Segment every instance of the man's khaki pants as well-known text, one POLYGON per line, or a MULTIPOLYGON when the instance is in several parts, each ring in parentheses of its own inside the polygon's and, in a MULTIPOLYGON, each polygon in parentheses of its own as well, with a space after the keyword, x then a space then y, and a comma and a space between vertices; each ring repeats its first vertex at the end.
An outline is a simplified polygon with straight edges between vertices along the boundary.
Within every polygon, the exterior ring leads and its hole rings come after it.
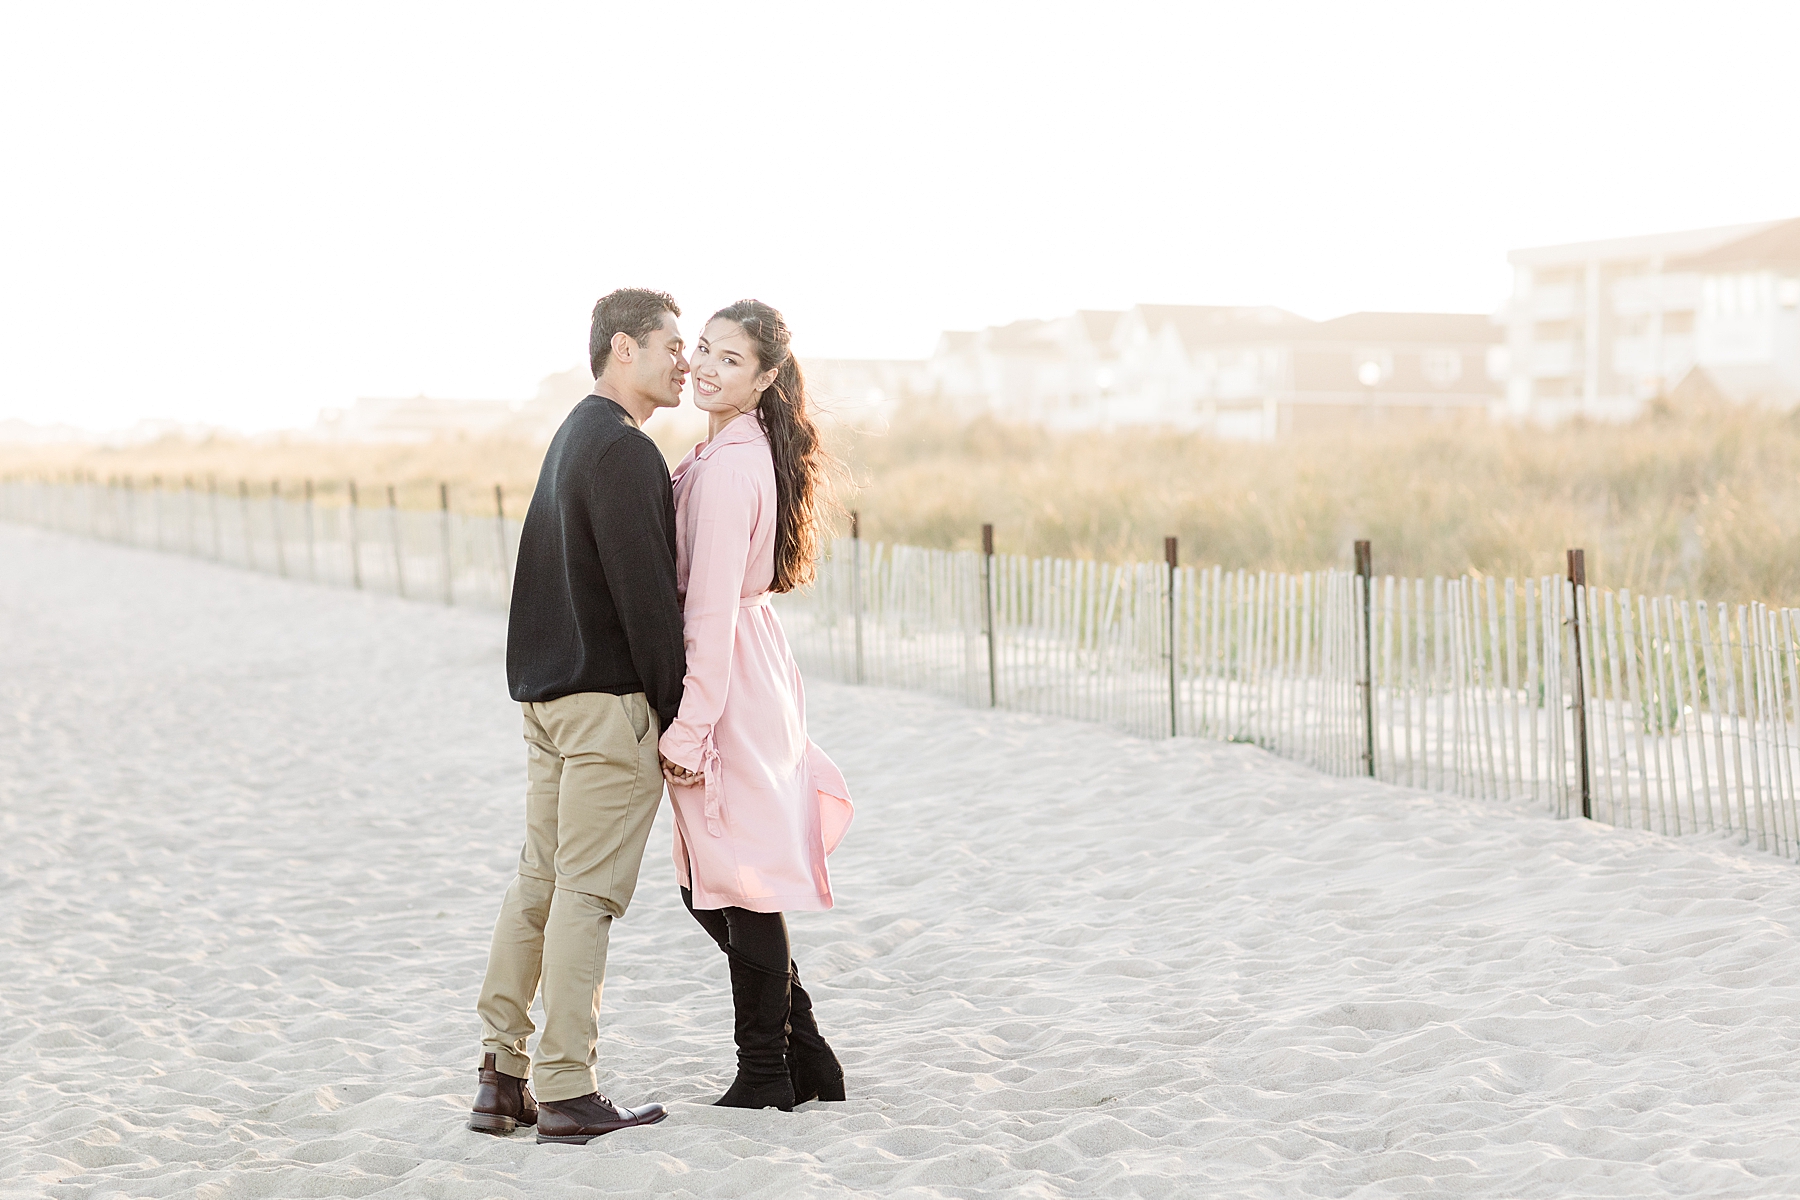
POLYGON ((664 789, 657 750, 658 724, 642 693, 620 696, 604 693, 578 693, 550 701, 522 704, 529 765, 525 839, 516 878, 506 895, 496 927, 478 1009, 484 1028, 483 1051, 495 1053, 498 1069, 519 1078, 531 1077, 539 1100, 565 1100, 595 1092, 598 1022, 611 922, 625 913, 636 886, 645 846, 664 789), (544 1023, 535 1070, 525 1044, 535 1029, 528 1012, 541 980, 544 1023))

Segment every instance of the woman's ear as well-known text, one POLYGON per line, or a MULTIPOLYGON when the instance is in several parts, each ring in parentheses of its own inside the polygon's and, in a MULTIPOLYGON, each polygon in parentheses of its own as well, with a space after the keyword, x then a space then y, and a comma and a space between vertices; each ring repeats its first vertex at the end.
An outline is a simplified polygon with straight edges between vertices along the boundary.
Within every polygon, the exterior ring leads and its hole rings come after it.
POLYGON ((778 367, 766 371, 759 376, 753 390, 759 395, 771 385, 779 372, 778 367))

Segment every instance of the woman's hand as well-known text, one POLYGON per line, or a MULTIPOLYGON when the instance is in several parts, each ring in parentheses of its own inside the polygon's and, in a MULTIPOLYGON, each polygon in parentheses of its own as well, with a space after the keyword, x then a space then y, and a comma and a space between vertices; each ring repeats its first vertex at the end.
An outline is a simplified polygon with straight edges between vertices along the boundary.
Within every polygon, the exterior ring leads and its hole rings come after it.
POLYGON ((696 786, 703 784, 704 778, 703 773, 690 771, 659 754, 663 776, 670 783, 683 786, 696 786))

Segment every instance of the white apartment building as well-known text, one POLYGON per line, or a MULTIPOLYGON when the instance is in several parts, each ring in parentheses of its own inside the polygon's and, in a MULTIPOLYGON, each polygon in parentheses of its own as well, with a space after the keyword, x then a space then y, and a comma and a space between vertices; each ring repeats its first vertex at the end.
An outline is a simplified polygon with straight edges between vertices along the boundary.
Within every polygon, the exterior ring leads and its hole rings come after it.
POLYGON ((942 334, 931 358, 926 361, 925 381, 929 394, 1010 419, 1078 427, 1104 423, 1110 396, 1117 389, 1119 358, 1114 339, 1124 313, 1118 311, 1085 310, 1050 320, 1026 319, 980 331, 948 331, 942 334))
POLYGON ((1639 414, 1649 400, 1687 388, 1713 392, 1734 400, 1790 407, 1800 403, 1800 219, 1520 250, 1508 254, 1514 270, 1514 293, 1503 309, 1508 363, 1505 411, 1510 417, 1548 424, 1576 416, 1623 421, 1639 414))
POLYGON ((572 407, 592 390, 592 375, 584 365, 540 379, 534 398, 522 401, 451 399, 418 396, 405 398, 357 398, 351 407, 322 409, 311 434, 319 439, 358 442, 416 443, 497 436, 547 443, 572 407))
POLYGON ((1085 311, 1052 320, 1022 321, 977 332, 945 332, 928 366, 932 390, 943 399, 1013 419, 1080 429, 1140 423, 1173 426, 1238 440, 1269 440, 1298 430, 1342 423, 1488 414, 1501 397, 1494 361, 1500 330, 1486 314, 1355 313, 1320 323, 1274 307, 1138 305, 1125 312, 1085 311))
POLYGON ((1688 260, 1687 267, 1701 275, 1700 304, 1696 315, 1695 358, 1704 384, 1729 399, 1790 409, 1800 406, 1800 218, 1781 223, 1688 260))
POLYGON ((896 406, 908 400, 932 394, 926 360, 832 359, 803 356, 799 359, 815 414, 823 421, 861 429, 885 428, 896 406))

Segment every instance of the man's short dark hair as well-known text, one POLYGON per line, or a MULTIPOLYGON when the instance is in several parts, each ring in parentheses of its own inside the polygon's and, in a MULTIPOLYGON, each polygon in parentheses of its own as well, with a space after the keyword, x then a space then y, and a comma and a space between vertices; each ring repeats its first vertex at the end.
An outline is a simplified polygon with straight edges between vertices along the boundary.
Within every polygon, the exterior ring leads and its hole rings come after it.
POLYGON ((589 344, 591 369, 596 379, 601 375, 610 356, 612 337, 618 333, 626 333, 640 346, 646 345, 649 334, 661 328, 664 312, 679 318, 681 311, 672 297, 664 292, 638 288, 620 288, 601 298, 594 307, 589 344))

